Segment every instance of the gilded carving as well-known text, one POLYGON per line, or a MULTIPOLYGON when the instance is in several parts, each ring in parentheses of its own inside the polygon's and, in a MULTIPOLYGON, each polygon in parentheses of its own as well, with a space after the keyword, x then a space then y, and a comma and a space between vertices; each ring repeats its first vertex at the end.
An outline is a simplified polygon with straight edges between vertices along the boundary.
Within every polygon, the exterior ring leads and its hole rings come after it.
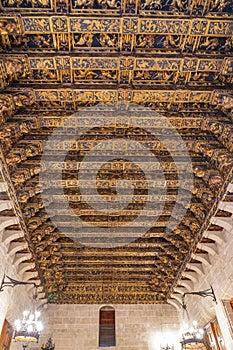
POLYGON ((21 26, 20 19, 17 17, 8 17, 0 16, 0 35, 4 35, 17 34, 21 33, 21 26))
POLYGON ((11 96, 3 94, 1 94, 0 97, 0 125, 2 125, 4 121, 6 121, 10 116, 13 112, 14 108, 14 104, 12 99, 11 96))
POLYGON ((12 148, 12 149, 6 157, 6 161, 8 165, 15 165, 20 163, 28 158, 35 156, 41 153, 43 149, 42 142, 38 142, 38 141, 34 143, 24 144, 25 143, 21 144, 18 145, 22 147, 20 148, 12 148))
POLYGON ((29 75, 29 70, 28 63, 25 57, 16 58, 10 57, 11 58, 3 59, 0 63, 2 67, 2 74, 0 74, 0 83, 2 88, 6 87, 8 85, 13 81, 11 80, 15 80, 21 77, 25 78, 29 75))
MULTIPOLYGON (((51 5, 50 0, 28 0, 27 2, 27 6, 30 8, 51 8, 51 5)), ((24 7, 24 1, 22 0, 2 0, 2 5, 7 8, 11 8, 11 7, 15 8, 20 7, 24 7)))
POLYGON ((31 33, 35 32, 44 33, 49 33, 51 30, 50 26, 49 19, 48 17, 25 17, 27 18, 23 18, 23 22, 25 30, 25 32, 31 33))
POLYGON ((233 107, 233 96, 229 95, 225 95, 227 96, 223 96, 222 102, 222 106, 227 109, 232 109, 233 107))
MULTIPOLYGON (((17 212, 37 258, 37 265, 45 282, 45 289, 49 302, 88 303, 146 303, 165 302, 174 285, 184 260, 190 257, 208 224, 206 217, 214 212, 232 172, 233 165, 232 126, 232 103, 233 61, 230 54, 232 47, 232 22, 230 16, 232 6, 229 0, 208 0, 204 3, 198 0, 144 0, 140 1, 124 0, 2 0, 1 4, 4 14, 0 18, 0 78, 4 94, 0 95, 0 131, 3 163, 10 190, 17 205, 17 212), (119 160, 105 164, 94 182, 82 184, 78 177, 81 162, 88 151, 97 145, 100 140, 110 140, 113 136, 139 142, 154 153, 160 163, 166 179, 167 195, 163 213, 145 235, 124 247, 101 250, 98 246, 91 248, 72 240, 73 227, 80 225, 73 221, 76 212, 87 224, 87 228, 97 225, 120 226, 124 235, 124 225, 138 215, 147 199, 147 185, 152 183, 147 182, 142 171, 131 163, 119 160), (51 159, 50 180, 45 189, 40 182, 39 174, 45 170, 45 164, 39 165, 45 142, 58 126, 63 126, 66 117, 80 111, 84 106, 116 103, 139 104, 166 116, 174 128, 179 132, 189 151, 193 166, 194 184, 192 200, 187 206, 187 212, 180 225, 172 231, 166 232, 166 225, 177 200, 177 212, 181 213, 184 207, 181 201, 189 198, 185 180, 180 186, 181 197, 176 199, 179 182, 176 165, 184 166, 182 156, 174 161, 163 143, 144 130, 143 122, 138 117, 138 128, 131 128, 117 123, 107 128, 94 128, 81 139, 71 143, 70 137, 73 127, 78 127, 77 118, 71 118, 70 123, 64 127, 61 144, 53 143, 51 152, 47 154, 51 159), (98 194, 91 197, 94 202, 99 195, 105 201, 115 201, 118 179, 130 180, 134 189, 134 201, 115 216, 110 217, 91 207, 84 201, 79 187, 98 188, 98 194), (57 158, 60 150, 70 148, 66 159, 62 164, 57 158), (57 189, 62 189, 73 211, 70 215, 64 205, 64 198, 57 189), (59 202, 49 216, 46 211, 54 201, 59 202), (52 221, 54 216, 59 216, 61 232, 52 221), (63 168, 62 180, 56 175, 63 168), (19 15, 6 15, 9 10, 19 15), (56 190, 51 194, 52 185, 56 190)), ((162 119, 155 124, 153 118, 149 126, 156 131, 158 127, 166 133, 162 119)), ((90 113, 85 122, 88 129, 96 123, 95 115, 90 113)), ((142 221, 146 223, 149 217, 153 216, 153 205, 149 203, 147 213, 142 221)), ((144 159, 148 171, 153 171, 153 166, 144 159)), ((87 240, 91 241, 96 238, 90 234, 87 240)), ((132 224, 131 234, 138 228, 132 224)))

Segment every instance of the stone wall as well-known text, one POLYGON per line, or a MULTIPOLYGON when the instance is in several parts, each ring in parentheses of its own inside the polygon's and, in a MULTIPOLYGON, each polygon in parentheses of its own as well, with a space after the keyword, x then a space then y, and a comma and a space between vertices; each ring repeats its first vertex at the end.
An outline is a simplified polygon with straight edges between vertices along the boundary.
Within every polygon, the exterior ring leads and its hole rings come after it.
MULTIPOLYGON (((115 307, 116 325, 116 347, 107 349, 128 350, 156 350, 158 343, 158 337, 161 332, 164 334, 169 331, 169 337, 174 336, 177 340, 177 334, 180 328, 179 323, 179 314, 175 308, 170 305, 164 305, 158 304, 156 305, 111 305, 115 307)), ((52 337, 56 345, 56 350, 95 350, 100 349, 98 346, 98 336, 99 310, 102 305, 48 305, 47 309, 43 311, 43 320, 45 329, 41 337, 40 343, 46 342, 49 337, 52 337)))

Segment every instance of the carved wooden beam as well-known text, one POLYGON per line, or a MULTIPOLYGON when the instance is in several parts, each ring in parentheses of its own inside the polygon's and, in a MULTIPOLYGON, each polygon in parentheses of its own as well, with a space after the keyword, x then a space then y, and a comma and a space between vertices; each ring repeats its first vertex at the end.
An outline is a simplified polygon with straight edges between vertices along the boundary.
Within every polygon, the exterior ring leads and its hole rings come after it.
POLYGON ((74 89, 76 90, 68 89, 49 89, 45 90, 39 89, 35 89, 36 101, 62 101, 66 102, 77 101, 86 101, 91 100, 98 103, 113 102, 132 102, 130 103, 157 102, 176 103, 178 102, 195 103, 199 102, 206 103, 214 102, 215 97, 224 93, 222 90, 218 92, 217 90, 211 91, 197 91, 185 89, 185 90, 148 90, 120 90, 118 91, 109 89, 108 91, 104 90, 95 90, 97 91, 90 90, 74 89))
POLYGON ((61 33, 110 33, 133 34, 136 32, 139 34, 166 34, 187 35, 187 34, 200 36, 204 35, 214 36, 218 35, 225 36, 231 36, 232 32, 232 20, 215 19, 187 18, 183 19, 165 18, 141 18, 137 17, 109 18, 97 18, 72 16, 63 16, 62 18, 59 16, 23 16, 22 19, 24 25, 25 33, 52 33, 56 34, 61 33))
POLYGON ((46 13, 60 13, 65 14, 69 13, 82 15, 90 13, 97 15, 114 16, 119 16, 120 14, 129 15, 133 15, 148 16, 155 15, 159 16, 164 15, 177 17, 177 13, 181 16, 193 15, 191 16, 203 16, 207 14, 211 15, 220 16, 220 14, 227 16, 230 11, 227 7, 231 4, 229 0, 217 1, 213 2, 208 0, 203 3, 197 0, 193 0, 188 2, 166 1, 159 1, 161 2, 144 0, 141 1, 137 0, 134 1, 130 0, 100 0, 96 3, 92 0, 46 0, 42 1, 28 0, 26 4, 23 3, 17 0, 7 0, 3 3, 2 7, 5 11, 9 10, 18 11, 30 11, 38 13, 42 11, 46 13))
MULTIPOLYGON (((30 78, 31 86, 35 86, 45 84, 53 84, 68 83, 97 86, 101 87, 105 85, 114 86, 122 86, 131 84, 132 86, 155 84, 162 84, 167 85, 187 83, 191 85, 211 85, 215 84, 215 78, 218 78, 218 85, 227 85, 232 81, 232 77, 228 72, 229 60, 221 58, 217 59, 209 58, 182 58, 178 57, 168 58, 150 57, 152 58, 126 57, 115 53, 114 57, 110 57, 102 55, 99 57, 91 57, 87 55, 83 57, 57 56, 36 57, 32 56, 28 56, 28 64, 27 71, 30 72, 30 78)), ((7 61, 20 59, 20 55, 6 56, 7 61)), ((20 83, 27 84, 27 79, 26 74, 21 76, 20 83)))
POLYGON ((193 146, 196 151, 201 153, 210 159, 211 164, 218 170, 223 177, 227 176, 228 172, 232 170, 233 164, 233 157, 231 153, 227 150, 224 148, 215 148, 210 145, 205 144, 201 142, 196 142, 193 146))

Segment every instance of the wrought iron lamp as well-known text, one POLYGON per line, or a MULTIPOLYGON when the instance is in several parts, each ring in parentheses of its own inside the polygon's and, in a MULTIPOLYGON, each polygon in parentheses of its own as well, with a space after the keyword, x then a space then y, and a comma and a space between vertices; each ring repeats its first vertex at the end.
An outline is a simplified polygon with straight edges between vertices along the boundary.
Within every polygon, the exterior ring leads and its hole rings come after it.
POLYGON ((213 289, 212 286, 210 288, 202 291, 198 291, 188 292, 184 293, 182 297, 182 306, 185 313, 186 313, 187 321, 188 326, 186 326, 182 333, 181 339, 180 344, 181 342, 182 349, 190 349, 188 350, 203 349, 204 347, 204 333, 203 329, 199 328, 197 322, 193 320, 192 326, 190 326, 190 321, 186 303, 185 302, 185 296, 188 295, 196 295, 202 297, 211 297, 216 304, 217 304, 217 300, 213 289))
POLYGON ((55 344, 53 344, 52 340, 50 337, 45 345, 43 344, 41 348, 41 350, 54 350, 55 348, 55 344))
POLYGON ((170 332, 162 332, 160 333, 156 333, 154 336, 153 344, 153 348, 159 349, 162 350, 175 350, 175 346, 174 344, 176 340, 174 334, 170 332))
POLYGON ((16 320, 15 323, 15 330, 14 339, 16 342, 29 343, 34 342, 38 342, 39 337, 41 332, 43 328, 42 322, 39 320, 40 316, 40 312, 38 311, 32 312, 28 311, 24 311, 22 320, 16 320))
MULTIPOLYGON (((22 342, 22 346, 23 350, 27 348, 29 343, 33 343, 38 342, 39 337, 41 332, 43 328, 42 322, 39 320, 40 316, 40 312, 36 310, 35 304, 33 307, 33 311, 24 311, 22 320, 15 320, 15 330, 13 339, 17 342, 22 342)), ((1 282, 0 288, 0 292, 3 292, 4 288, 9 287, 13 288, 19 285, 34 285, 34 291, 33 298, 35 303, 38 296, 37 290, 37 286, 35 282, 27 282, 16 280, 5 274, 4 275, 1 282)))
POLYGON ((180 344, 181 342, 182 349, 202 349, 204 346, 204 340, 203 338, 204 332, 202 328, 198 328, 197 326, 197 322, 195 321, 193 321, 193 326, 186 329, 182 332, 182 338, 180 344))
POLYGON ((35 284, 35 291, 33 297, 33 303, 32 310, 30 311, 26 311, 26 309, 23 313, 23 316, 21 320, 19 319, 15 321, 15 330, 13 339, 17 342, 21 342, 23 345, 23 349, 26 349, 29 343, 37 343, 39 339, 43 326, 42 322, 40 320, 41 313, 40 312, 36 307, 36 302, 38 294, 37 291, 37 287, 35 284))

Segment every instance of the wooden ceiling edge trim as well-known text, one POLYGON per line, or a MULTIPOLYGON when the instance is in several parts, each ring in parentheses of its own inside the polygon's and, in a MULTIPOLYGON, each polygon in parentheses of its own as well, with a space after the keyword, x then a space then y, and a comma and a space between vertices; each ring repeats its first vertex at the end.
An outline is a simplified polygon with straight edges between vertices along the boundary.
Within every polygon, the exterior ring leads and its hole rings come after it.
MULTIPOLYGON (((5 248, 5 252, 9 260, 11 260, 12 264, 16 271, 18 276, 24 281, 27 281, 33 279, 40 283, 37 272, 29 272, 29 270, 35 267, 35 263, 30 263, 28 262, 33 255, 29 252, 29 247, 25 239, 21 242, 13 242, 18 238, 24 238, 25 236, 23 230, 5 230, 10 226, 15 225, 19 225, 19 219, 17 215, 9 217, 3 216, 1 215, 4 210, 2 210, 6 205, 12 209, 14 209, 14 203, 12 200, 8 200, 0 199, 0 206, 1 207, 0 214, 0 228, 2 232, 2 238, 1 242, 3 247, 5 248), (28 252, 21 255, 19 259, 19 256, 21 251, 26 249, 28 252)), ((2 181, 0 184, 0 192, 8 192, 9 188, 6 182, 2 181)))
MULTIPOLYGON (((227 218, 223 217, 218 217, 216 218, 214 214, 210 220, 210 223, 214 223, 222 227, 222 231, 208 231, 208 227, 203 233, 203 237, 212 239, 216 242, 212 243, 210 248, 210 243, 201 243, 201 249, 207 253, 205 253, 206 257, 204 258, 202 253, 200 254, 194 251, 191 257, 200 262, 198 263, 188 262, 184 271, 183 271, 181 276, 178 280, 175 287, 173 287, 173 291, 170 296, 172 299, 169 300, 177 299, 179 302, 182 295, 186 292, 190 292, 198 281, 200 277, 203 278, 205 269, 210 269, 212 265, 210 256, 220 255, 220 247, 227 243, 226 234, 232 232, 233 228, 233 224, 232 217, 227 218), (187 281, 182 281, 181 278, 186 277, 190 279, 187 281), (187 268, 193 271, 186 272, 187 268)), ((233 192, 232 184, 228 184, 227 190, 231 193, 233 192)), ((233 214, 232 213, 233 204, 230 204, 229 208, 229 213, 233 214)), ((220 209, 222 202, 219 202, 218 208, 220 209)), ((225 206, 224 210, 228 211, 225 206)), ((200 244, 199 242, 198 248, 200 244)))
POLYGON ((12 264, 15 268, 17 273, 23 281, 34 280, 36 284, 41 285, 42 280, 39 274, 40 274, 35 257, 35 254, 32 246, 30 242, 26 226, 24 222, 21 210, 17 200, 13 185, 12 185, 6 164, 5 165, 4 159, 2 153, 1 154, 0 172, 3 180, 0 184, 0 192, 6 192, 9 198, 5 200, 0 200, 0 227, 2 232, 2 245, 5 246, 6 251, 9 258, 11 258, 12 264), (5 209, 6 206, 14 210, 15 215, 10 217, 2 216, 1 214, 5 209), (13 225, 19 225, 20 229, 18 230, 6 230, 8 227, 13 225), (16 242, 14 241, 19 238, 23 238, 23 242, 16 242), (27 249, 27 254, 20 254, 21 251, 27 249), (27 261, 33 257, 35 264, 27 261), (29 271, 33 268, 36 268, 36 271, 29 271))
MULTIPOLYGON (((191 261, 190 260, 192 255, 195 254, 196 248, 197 250, 197 245, 200 241, 203 236, 205 231, 208 230, 208 227, 216 222, 216 220, 215 216, 219 209, 219 203, 223 200, 225 192, 233 192, 232 189, 232 184, 231 184, 233 173, 233 168, 232 168, 226 177, 221 189, 220 189, 217 197, 215 202, 212 207, 209 211, 207 216, 206 216, 205 220, 200 229, 200 234, 196 237, 195 241, 194 241, 189 253, 183 263, 181 267, 177 277, 175 280, 173 285, 168 293, 168 297, 173 290, 173 289, 177 284, 177 283, 181 277, 182 273, 186 268, 186 264, 191 261)), ((229 222, 231 218, 227 218, 223 217, 223 221, 226 226, 228 222, 229 222)), ((219 226, 224 227, 224 226, 216 224, 219 226)))

